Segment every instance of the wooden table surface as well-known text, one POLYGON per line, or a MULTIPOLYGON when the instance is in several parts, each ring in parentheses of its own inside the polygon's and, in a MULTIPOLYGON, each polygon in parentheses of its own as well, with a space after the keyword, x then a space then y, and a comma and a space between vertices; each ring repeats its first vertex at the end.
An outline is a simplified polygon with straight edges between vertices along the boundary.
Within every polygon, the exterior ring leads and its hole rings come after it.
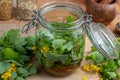
MULTIPOLYGON (((86 76, 87 78, 87 80, 99 80, 99 76, 95 74, 90 74, 82 71, 80 67, 78 70, 69 76, 65 77, 54 77, 49 75, 42 71, 41 70, 38 74, 28 77, 27 80, 82 80, 81 78, 82 76, 86 76)), ((24 21, 19 21, 15 19, 11 19, 11 20, 4 21, 0 21, 0 35, 2 35, 2 33, 10 29, 22 29, 22 26, 26 24, 28 22, 24 21)), ((120 9, 119 7, 119 12, 115 19, 113 21, 109 26, 110 29, 113 30, 114 30, 115 26, 116 23, 119 22, 120 22, 120 9)), ((87 37, 86 42, 85 54, 86 56, 89 52, 92 45, 87 37)), ((85 0, 70 0, 78 4, 80 4, 80 5, 85 11, 84 1, 85 0)), ((40 6, 45 3, 49 1, 54 1, 52 0, 38 0, 38 5, 40 6)), ((31 30, 28 34, 31 34, 35 32, 34 30, 35 29, 31 30)), ((83 66, 86 62, 87 61, 83 60, 82 64, 83 66)), ((26 34, 21 34, 24 35, 26 34)))

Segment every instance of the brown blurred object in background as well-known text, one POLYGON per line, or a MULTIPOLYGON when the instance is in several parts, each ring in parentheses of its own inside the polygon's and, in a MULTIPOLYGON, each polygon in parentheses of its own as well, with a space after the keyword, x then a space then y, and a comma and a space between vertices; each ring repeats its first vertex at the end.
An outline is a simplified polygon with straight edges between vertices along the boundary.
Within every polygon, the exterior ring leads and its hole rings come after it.
POLYGON ((12 6, 13 3, 13 0, 0 0, 0 20, 6 20, 11 19, 12 15, 13 4, 12 6))
POLYGON ((113 2, 115 0, 95 0, 99 3, 105 4, 109 4, 113 2))
POLYGON ((93 16, 93 21, 96 22, 100 22, 106 25, 109 25, 111 23, 118 13, 118 9, 117 11, 119 4, 119 0, 103 0, 99 2, 98 0, 85 0, 86 9, 88 14, 92 14, 93 16), (106 1, 106 5, 105 3, 106 1))

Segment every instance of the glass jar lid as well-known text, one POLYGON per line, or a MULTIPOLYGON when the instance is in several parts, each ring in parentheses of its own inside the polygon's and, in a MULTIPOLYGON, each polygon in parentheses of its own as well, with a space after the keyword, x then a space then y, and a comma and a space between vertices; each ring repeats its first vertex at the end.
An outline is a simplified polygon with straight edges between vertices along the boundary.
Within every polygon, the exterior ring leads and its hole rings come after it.
POLYGON ((117 40, 113 34, 106 26, 101 23, 97 23, 91 22, 87 24, 86 29, 87 34, 89 38, 92 43, 100 53, 104 55, 106 58, 111 59, 117 59, 118 58, 119 50, 119 45, 117 41, 117 40))

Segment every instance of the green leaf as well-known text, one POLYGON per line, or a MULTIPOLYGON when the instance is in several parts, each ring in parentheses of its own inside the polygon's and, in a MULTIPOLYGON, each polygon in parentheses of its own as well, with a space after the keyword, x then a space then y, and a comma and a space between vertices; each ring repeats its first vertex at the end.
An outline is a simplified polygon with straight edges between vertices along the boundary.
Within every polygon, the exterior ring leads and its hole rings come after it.
POLYGON ((99 53, 98 51, 95 51, 91 53, 86 56, 87 61, 88 60, 91 60, 95 62, 99 63, 104 61, 104 56, 99 53))
POLYGON ((75 61, 80 61, 83 57, 83 53, 76 52, 72 52, 71 55, 72 60, 75 61))
POLYGON ((66 41, 67 40, 61 39, 56 39, 52 41, 52 47, 56 49, 57 48, 61 48, 62 46, 66 41))
POLYGON ((2 66, 4 66, 4 62, 0 62, 0 74, 4 73, 5 72, 5 68, 2 66))
POLYGON ((116 77, 118 75, 114 72, 107 72, 106 75, 110 78, 108 79, 112 79, 116 77))
POLYGON ((19 30, 18 29, 16 30, 13 29, 9 30, 9 31, 4 33, 0 39, 0 45, 3 47, 10 47, 14 48, 14 46, 17 42, 20 37, 19 30))
POLYGON ((117 68, 118 70, 118 68, 114 60, 106 60, 104 64, 103 65, 103 69, 105 69, 109 71, 110 71, 114 70, 115 72, 117 68))
POLYGON ((71 22, 75 21, 75 18, 71 16, 67 16, 67 21, 68 23, 71 22))
POLYGON ((71 59, 69 55, 70 54, 58 54, 50 52, 48 54, 47 52, 47 57, 48 58, 44 59, 41 60, 43 64, 44 65, 48 67, 56 65, 68 65, 71 64, 71 59), (59 64, 57 64, 57 63, 58 63, 59 64))
POLYGON ((92 53, 93 52, 98 50, 96 48, 92 46, 91 49, 92 53))
POLYGON ((43 39, 47 41, 52 41, 54 39, 54 35, 49 32, 51 31, 45 30, 40 30, 39 34, 36 36, 39 37, 41 39, 43 39))
POLYGON ((16 52, 11 48, 5 48, 4 53, 5 60, 6 59, 11 60, 15 60, 19 58, 19 54, 16 52))
POLYGON ((22 54, 25 54, 26 52, 24 47, 22 46, 24 46, 28 43, 24 40, 26 39, 22 37, 20 37, 15 45, 15 50, 22 54))
POLYGON ((120 60, 117 60, 117 63, 119 67, 120 65, 120 60))
POLYGON ((11 75, 12 80, 15 80, 17 76, 17 73, 12 71, 12 77, 11 75))
POLYGON ((68 51, 72 50, 72 49, 74 46, 72 41, 70 42, 69 42, 64 45, 63 44, 63 48, 62 46, 63 50, 67 50, 68 51))
POLYGON ((68 28, 73 26, 74 24, 67 23, 59 22, 61 23, 57 22, 51 22, 51 26, 54 28, 68 28))
POLYGON ((14 60, 4 60, 4 62, 9 63, 14 63, 18 66, 22 66, 20 63, 14 60))
POLYGON ((25 68, 21 68, 21 67, 17 69, 19 75, 23 77, 25 77, 29 75, 29 73, 25 68))
POLYGON ((30 75, 38 73, 37 72, 37 65, 35 64, 34 63, 31 67, 29 73, 30 71, 30 75))
POLYGON ((83 31, 83 30, 78 29, 78 30, 73 31, 71 36, 74 38, 77 38, 77 40, 79 36, 80 38, 80 36, 83 31))
POLYGON ((120 38, 117 38, 117 40, 120 44, 120 38))
POLYGON ((27 45, 31 46, 35 46, 35 35, 31 35, 27 37, 26 36, 27 45))
POLYGON ((11 64, 6 62, 4 62, 4 66, 2 66, 6 69, 4 70, 7 70, 11 68, 11 64))
POLYGON ((3 50, 1 51, 0 52, 0 60, 1 62, 4 58, 3 50))
MULTIPOLYGON (((25 38, 22 37, 21 36, 17 42, 17 44, 21 45, 22 46, 26 45, 27 42, 26 42, 25 38)), ((17 45, 16 44, 16 46, 17 46, 17 45)))
POLYGON ((11 66, 10 63, 2 62, 0 62, 0 74, 4 73, 6 70, 10 69, 11 66))
POLYGON ((39 52, 38 50, 36 53, 36 57, 41 67, 42 65, 42 60, 41 62, 42 56, 39 52))
POLYGON ((4 33, 0 38, 0 44, 3 44, 4 42, 4 38, 5 40, 6 33, 4 33))
POLYGON ((18 54, 25 54, 26 52, 25 48, 22 46, 20 45, 22 44, 17 44, 15 47, 16 51, 20 53, 18 54))
POLYGON ((22 47, 27 44, 26 43, 25 38, 21 37, 19 33, 21 31, 17 29, 12 29, 7 32, 5 33, 4 34, 1 38, 1 43, 2 41, 1 45, 2 43, 2 47, 7 47, 12 48, 12 49, 17 51, 21 53, 25 53, 25 49, 22 47))
POLYGON ((20 60, 24 62, 26 62, 30 60, 30 55, 21 55, 21 56, 20 60))
POLYGON ((27 80, 22 77, 19 77, 19 76, 15 79, 18 80, 27 80))
POLYGON ((4 42, 6 42, 6 44, 9 44, 10 47, 10 44, 17 44, 18 41, 20 37, 19 31, 21 30, 15 29, 17 30, 12 29, 10 30, 7 32, 6 31, 6 35, 4 37, 4 42))

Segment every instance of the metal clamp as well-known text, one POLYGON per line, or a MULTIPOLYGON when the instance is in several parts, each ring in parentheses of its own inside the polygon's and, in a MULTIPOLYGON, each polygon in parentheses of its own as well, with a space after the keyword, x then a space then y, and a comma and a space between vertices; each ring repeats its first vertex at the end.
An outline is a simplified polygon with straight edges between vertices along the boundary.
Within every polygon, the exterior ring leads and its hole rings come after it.
POLYGON ((86 23, 91 23, 93 21, 92 16, 93 15, 88 15, 87 13, 86 18, 86 23))
POLYGON ((85 21, 86 25, 85 23, 86 27, 89 26, 92 21, 93 21, 92 16, 93 15, 86 14, 85 17, 85 21))
POLYGON ((33 13, 31 21, 25 25, 23 27, 21 31, 22 33, 26 33, 31 29, 36 26, 36 24, 38 20, 38 11, 34 10, 33 13))

